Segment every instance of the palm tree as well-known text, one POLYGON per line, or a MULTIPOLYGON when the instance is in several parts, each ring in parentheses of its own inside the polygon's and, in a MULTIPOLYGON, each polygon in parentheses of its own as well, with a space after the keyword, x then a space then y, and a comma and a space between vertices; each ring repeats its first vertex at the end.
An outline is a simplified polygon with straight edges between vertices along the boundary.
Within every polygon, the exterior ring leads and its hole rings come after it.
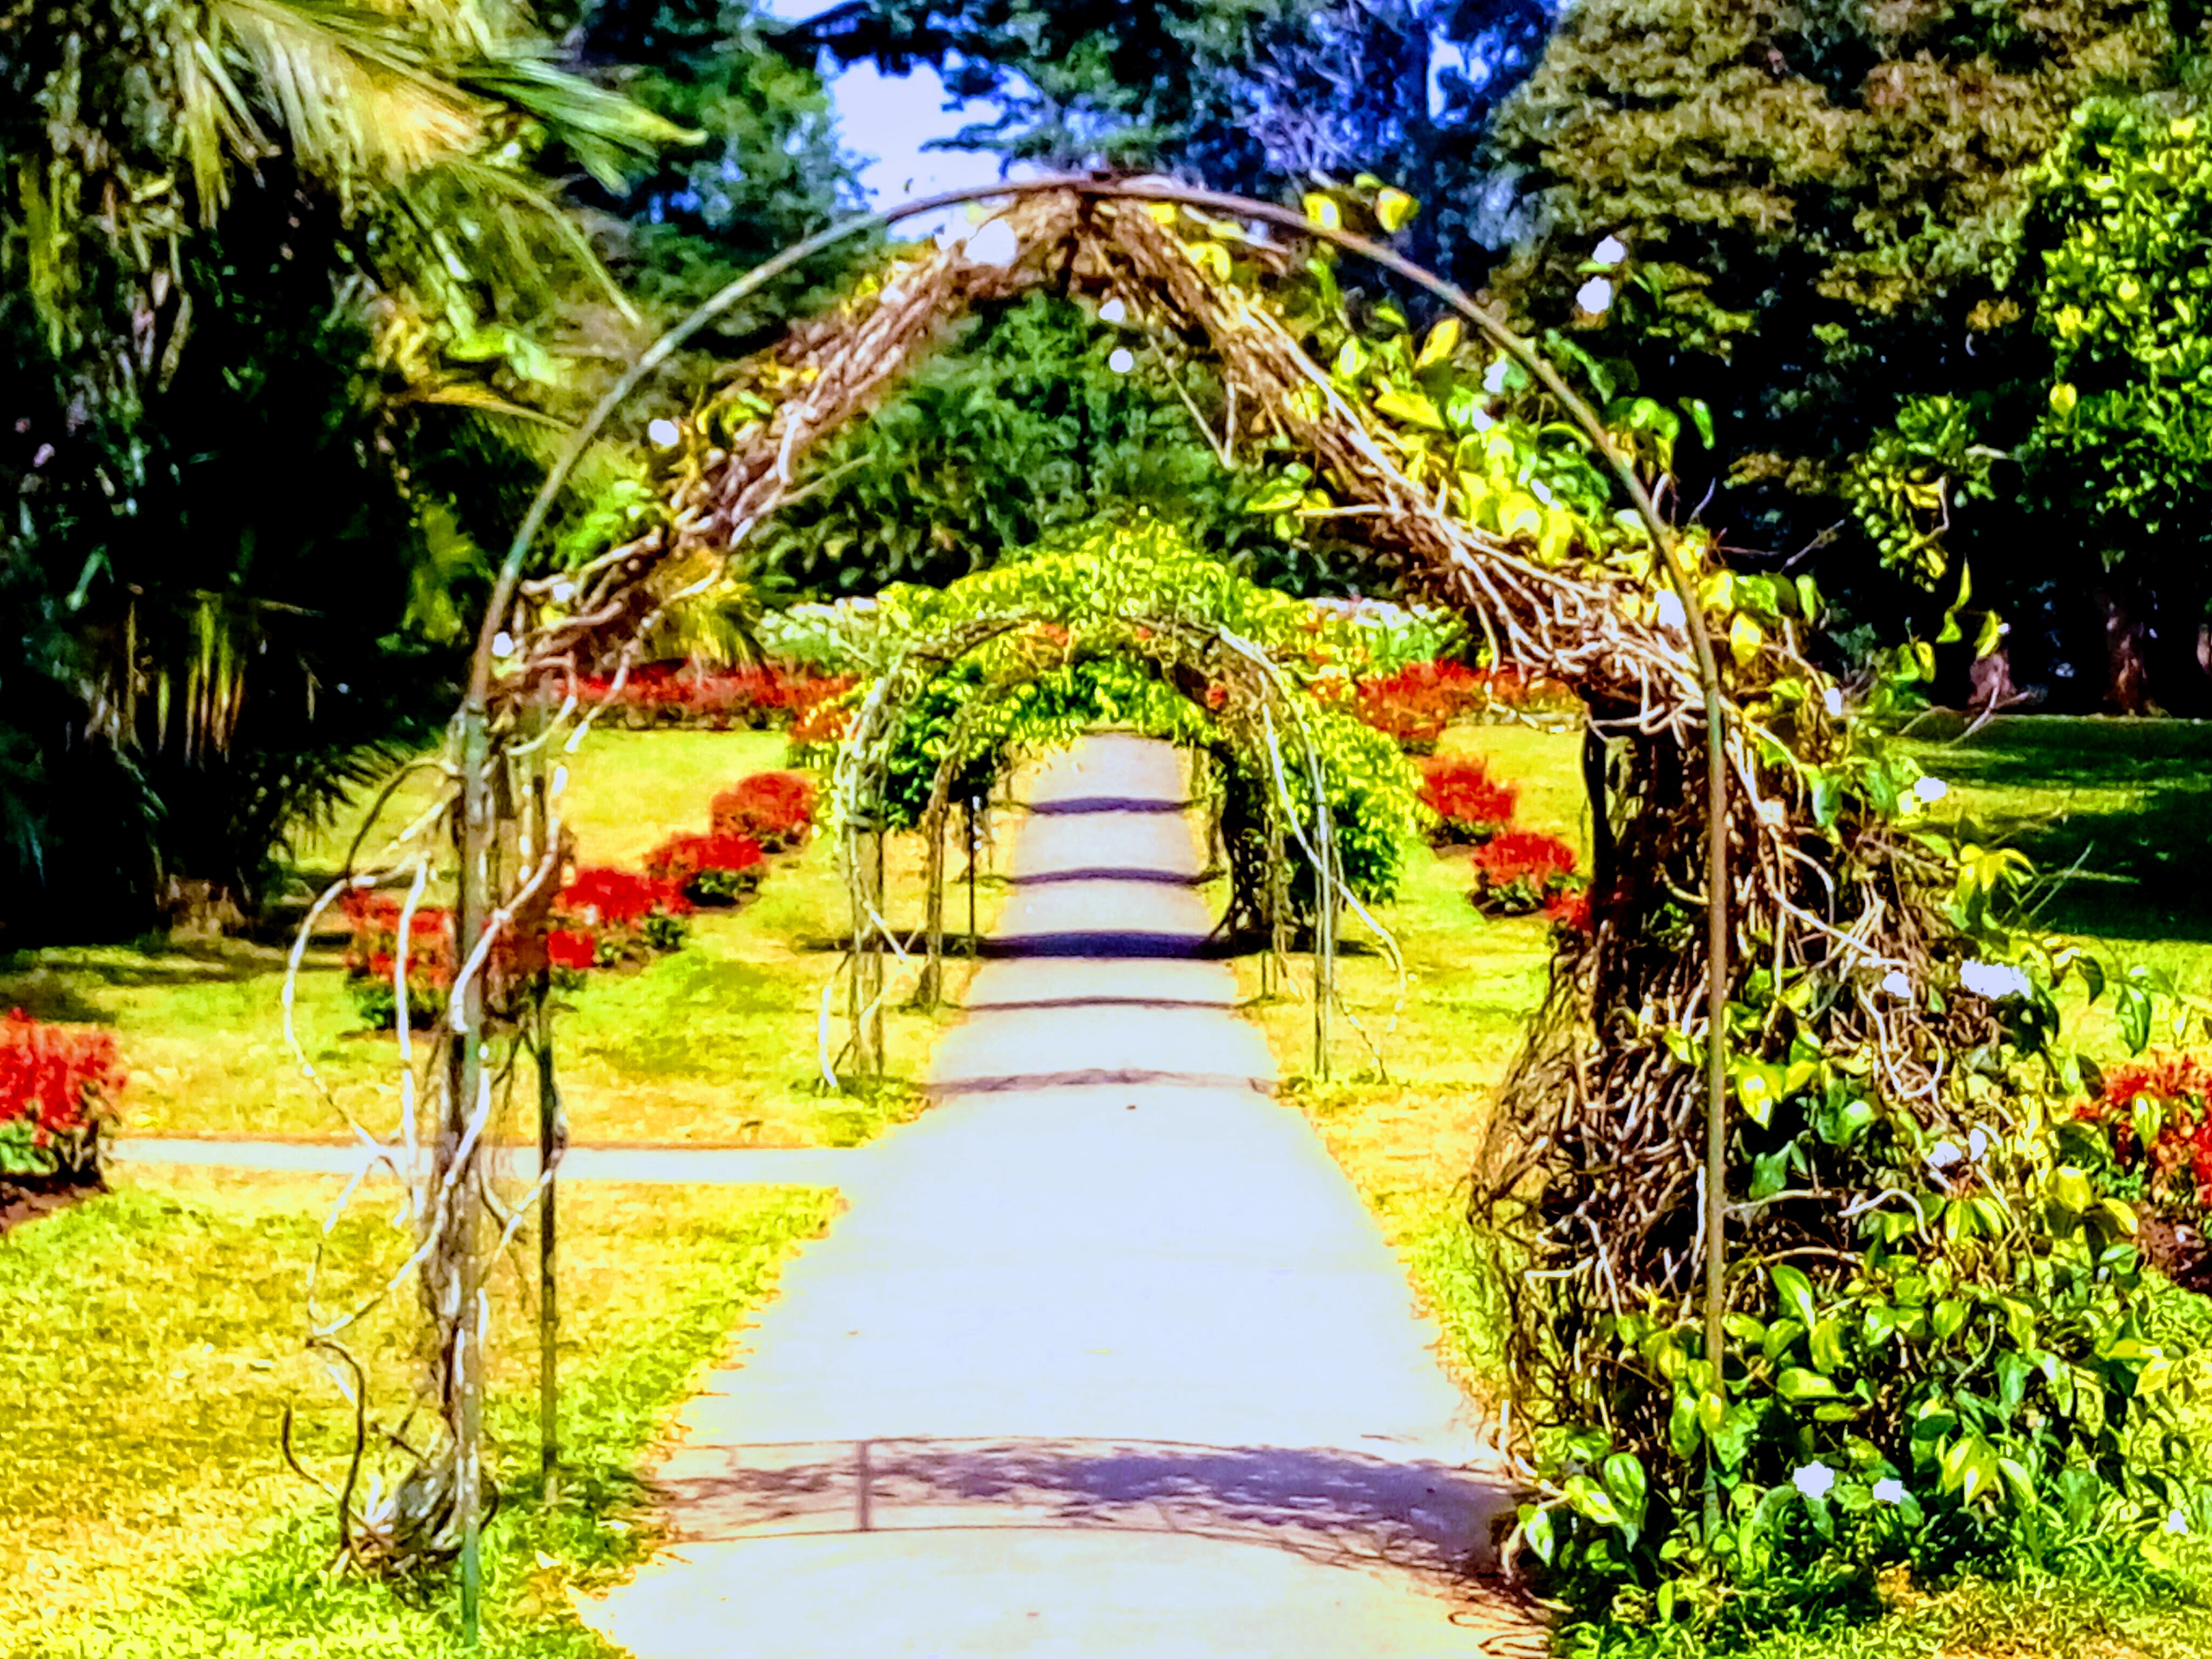
MULTIPOLYGON (((274 697, 328 713, 337 675, 313 659, 336 624, 311 614, 330 585, 299 580, 301 561, 327 560, 330 540, 300 538, 288 561, 240 546, 161 548, 139 509, 173 511, 177 491, 162 489, 162 441, 231 392, 272 386, 303 421, 339 418, 296 363, 253 362, 256 339, 237 318, 271 316, 269 351, 313 350, 376 418, 318 450, 357 453, 362 492, 392 489, 416 501, 414 556, 436 544, 432 575, 467 570, 409 468, 410 434, 441 404, 471 424, 470 442, 520 467, 576 396, 575 343, 619 354, 636 319, 553 176, 577 167, 611 188, 684 131, 562 67, 554 46, 511 0, 0 0, 0 323, 50 374, 25 374, 0 415, 0 491, 24 509, 0 526, 0 607, 14 601, 9 575, 47 626, 21 623, 79 701, 78 729, 99 738, 151 798, 155 774, 216 770, 274 697), (210 338, 239 359, 187 373, 194 338, 228 317, 210 338)), ((326 763, 276 765, 289 782, 275 792, 201 778, 194 796, 260 802, 242 836, 281 832, 285 812, 343 784, 373 726, 349 730, 326 763)), ((40 769, 0 767, 0 818, 34 865, 21 791, 37 787, 40 769)), ((226 514, 200 514, 200 537, 255 537, 226 514)), ((354 543, 394 534, 388 514, 369 514, 354 543)), ((179 823, 183 803, 154 799, 147 822, 179 823)), ((189 434, 210 453, 242 433, 189 434)), ((283 741, 323 750, 295 719, 283 741)), ((362 503, 325 499, 320 511, 360 514, 362 503)))

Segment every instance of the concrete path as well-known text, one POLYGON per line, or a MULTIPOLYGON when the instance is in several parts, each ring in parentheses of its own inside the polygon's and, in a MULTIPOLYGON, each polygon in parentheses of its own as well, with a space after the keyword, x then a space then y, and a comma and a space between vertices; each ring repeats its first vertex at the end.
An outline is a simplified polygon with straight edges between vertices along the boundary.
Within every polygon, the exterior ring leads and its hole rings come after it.
POLYGON ((1230 970, 1193 957, 1212 920, 1189 883, 1198 863, 1177 757, 1163 744, 1093 738, 1043 774, 1014 854, 1015 889, 970 994, 968 1020, 942 1043, 932 1073, 939 1106, 872 1149, 873 1176, 848 1212, 791 1266, 738 1367, 716 1373, 682 1413, 680 1443, 659 1472, 676 1534, 672 1546, 584 1616, 639 1659, 876 1659, 876 1656, 1257 1656, 1364 1659, 1541 1651, 1529 1627, 1462 1577, 1505 1506, 1457 1392, 1437 1365, 1399 1265, 1304 1120, 1270 1098, 1271 1059, 1257 1030, 1235 1016, 1230 970))

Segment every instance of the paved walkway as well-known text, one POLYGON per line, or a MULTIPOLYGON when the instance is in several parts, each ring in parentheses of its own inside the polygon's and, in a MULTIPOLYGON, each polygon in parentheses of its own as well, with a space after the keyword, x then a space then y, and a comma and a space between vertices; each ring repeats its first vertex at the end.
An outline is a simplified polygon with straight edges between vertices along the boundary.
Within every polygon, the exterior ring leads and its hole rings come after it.
POLYGON ((848 1212, 791 1266, 738 1367, 715 1373, 682 1414, 681 1443, 659 1472, 677 1534, 673 1545, 585 1617, 640 1659, 876 1659, 876 1656, 1256 1656, 1365 1659, 1539 1651, 1528 1630, 1455 1571, 1483 1553, 1503 1504, 1457 1392, 1435 1363, 1399 1265, 1304 1120, 1270 1099, 1272 1062, 1258 1031, 1234 1014, 1231 972, 1194 954, 1211 921, 1190 883, 1197 860, 1174 751, 1133 738, 1093 738, 1043 775, 1014 855, 1015 889, 970 993, 967 1021, 941 1043, 932 1076, 939 1108, 871 1150, 872 1176, 848 1212))

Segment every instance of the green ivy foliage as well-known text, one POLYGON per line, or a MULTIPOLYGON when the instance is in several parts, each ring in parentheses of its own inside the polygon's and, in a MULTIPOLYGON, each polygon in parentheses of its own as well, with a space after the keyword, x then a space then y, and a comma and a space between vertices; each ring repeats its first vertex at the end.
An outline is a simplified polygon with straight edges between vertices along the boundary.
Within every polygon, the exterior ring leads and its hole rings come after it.
MULTIPOLYGON (((1174 524, 1138 517, 1085 526, 940 589, 896 587, 880 594, 867 650, 878 676, 898 672, 917 647, 975 625, 1005 622, 1006 629, 925 680, 903 702, 885 764, 883 813, 892 828, 920 823, 939 768, 957 739, 963 758, 951 799, 984 794, 1000 769, 1018 755, 1063 745, 1087 730, 1118 726, 1219 753, 1229 763, 1233 811, 1255 819, 1278 793, 1274 756, 1300 821, 1310 822, 1314 802, 1304 740, 1319 757, 1346 885, 1364 902, 1392 896, 1418 836, 1418 777, 1395 744, 1338 706, 1346 686, 1341 663, 1364 652, 1355 624, 1324 616, 1297 598, 1261 586, 1194 547, 1174 524), (1269 725, 1231 691, 1242 664, 1214 643, 1217 629, 1236 636, 1274 664, 1290 706, 1270 708, 1269 725)), ((866 683, 852 695, 856 706, 874 689, 866 683)))

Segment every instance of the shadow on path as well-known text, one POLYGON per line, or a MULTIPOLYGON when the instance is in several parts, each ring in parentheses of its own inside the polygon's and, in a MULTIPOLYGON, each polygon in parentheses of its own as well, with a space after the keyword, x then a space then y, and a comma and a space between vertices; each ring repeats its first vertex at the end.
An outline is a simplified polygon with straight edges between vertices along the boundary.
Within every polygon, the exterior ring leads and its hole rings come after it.
POLYGON ((1138 1531, 1164 1531, 1286 1548, 1326 1565, 1389 1565, 1421 1573, 1451 1574, 1494 1566, 1497 1540, 1514 1514, 1511 1494, 1462 1470, 1430 1461, 1397 1462, 1338 1449, 1228 1447, 1088 1438, 946 1439, 921 1437, 727 1448, 724 1472, 662 1480, 687 1543, 800 1534, 1078 1525, 1138 1531))

